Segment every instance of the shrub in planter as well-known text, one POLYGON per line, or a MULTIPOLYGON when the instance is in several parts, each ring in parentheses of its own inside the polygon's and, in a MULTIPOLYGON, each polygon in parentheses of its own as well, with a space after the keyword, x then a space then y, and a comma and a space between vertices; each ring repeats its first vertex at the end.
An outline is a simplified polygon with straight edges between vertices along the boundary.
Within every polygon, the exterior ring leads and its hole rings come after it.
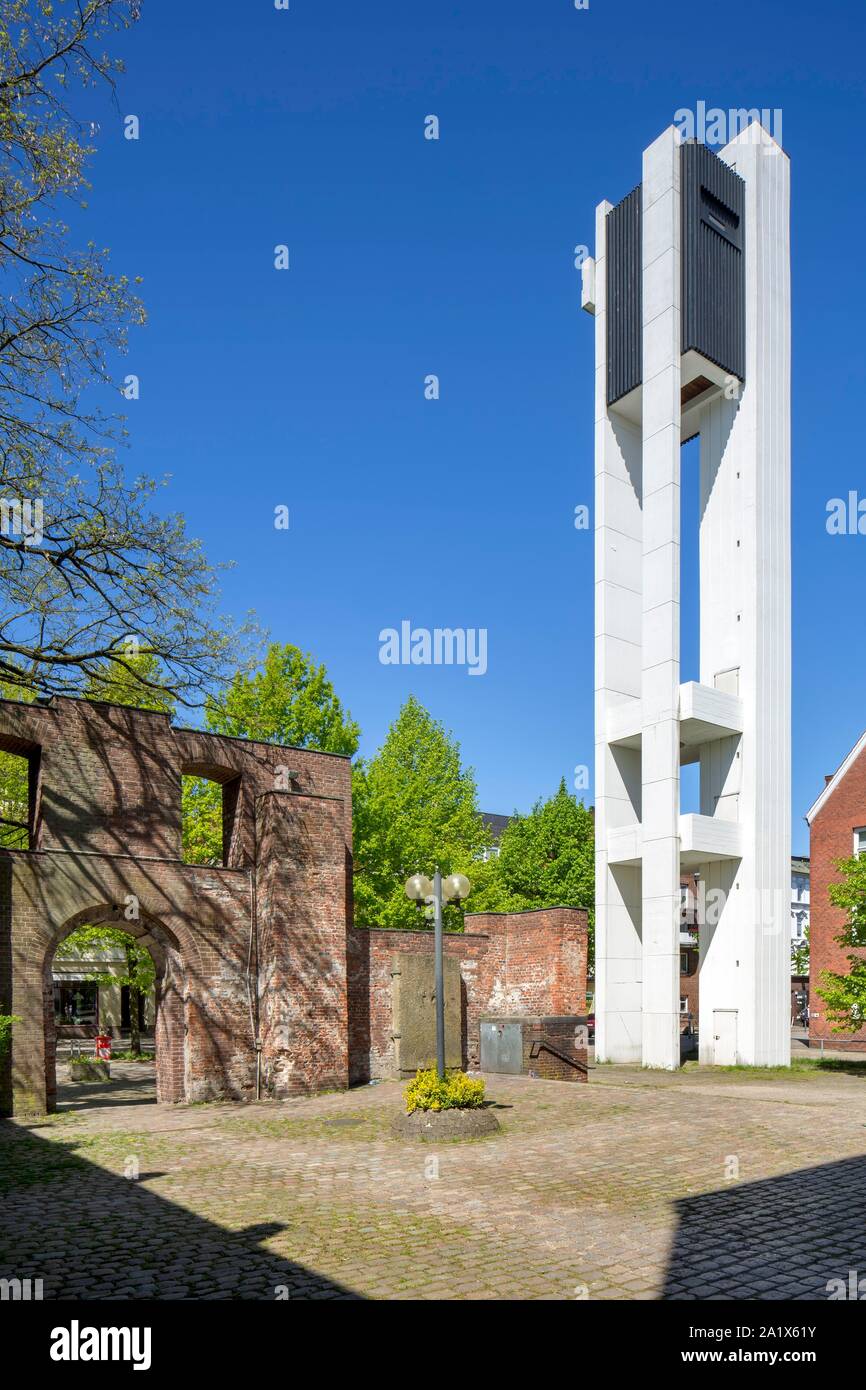
POLYGON ((462 1072, 454 1072, 440 1078, 435 1068, 425 1070, 419 1069, 415 1077, 406 1088, 404 1095, 407 1116, 413 1114, 416 1110, 437 1112, 454 1109, 473 1109, 481 1106, 484 1100, 485 1084, 483 1080, 471 1078, 462 1072))

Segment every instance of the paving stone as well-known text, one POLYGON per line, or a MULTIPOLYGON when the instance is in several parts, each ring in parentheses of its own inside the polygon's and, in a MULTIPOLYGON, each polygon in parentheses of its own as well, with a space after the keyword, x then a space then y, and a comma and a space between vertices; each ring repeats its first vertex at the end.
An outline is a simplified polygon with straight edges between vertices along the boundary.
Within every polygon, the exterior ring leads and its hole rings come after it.
POLYGON ((828 1280, 866 1272, 866 1133, 860 1076, 829 1072, 773 1078, 697 1071, 664 1076, 632 1068, 599 1067, 586 1087, 514 1077, 487 1077, 488 1095, 504 1104, 500 1136, 438 1148, 438 1178, 430 1179, 427 1147, 393 1138, 389 1126, 401 1100, 396 1082, 342 1094, 257 1105, 158 1106, 141 1093, 141 1074, 116 1063, 115 1104, 63 1111, 45 1121, 0 1121, 0 1277, 43 1277, 46 1297, 103 1297, 250 1299, 330 1300, 335 1298, 574 1301, 585 1286, 591 1299, 826 1299, 828 1280), (143 1172, 164 1175, 134 1184, 120 1176, 128 1154, 135 1153, 143 1172), (724 1159, 739 1156, 741 1178, 726 1180, 724 1159))

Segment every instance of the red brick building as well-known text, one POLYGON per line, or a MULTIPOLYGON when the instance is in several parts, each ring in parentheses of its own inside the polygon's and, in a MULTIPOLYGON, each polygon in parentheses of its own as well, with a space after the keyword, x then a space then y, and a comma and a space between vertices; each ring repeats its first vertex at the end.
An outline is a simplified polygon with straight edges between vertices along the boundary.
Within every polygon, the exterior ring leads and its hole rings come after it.
POLYGON ((821 974, 825 969, 843 973, 847 969, 846 950, 834 940, 845 924, 845 913, 830 903, 829 886, 841 878, 835 863, 866 850, 866 736, 865 732, 835 773, 827 776, 824 788, 806 816, 810 829, 811 890, 810 915, 810 1038, 830 1040, 838 1046, 840 1040, 853 1039, 866 1049, 866 1026, 855 1034, 835 1034, 825 1016, 825 1006, 818 993, 821 974))
MULTIPOLYGON (((51 964, 58 944, 78 925, 114 923, 144 942, 156 964, 157 1095, 164 1102, 287 1095, 330 1088, 389 1072, 390 977, 385 965, 395 951, 430 951, 429 933, 358 931, 352 927, 352 816, 349 759, 173 727, 166 714, 74 699, 56 698, 31 705, 0 700, 0 751, 20 757, 29 787, 29 804, 11 821, 15 848, 0 849, 0 1011, 21 1017, 0 1068, 0 1109, 37 1112, 54 1107, 56 1022, 51 964), (187 864, 182 857, 182 780, 185 775, 209 778, 222 787, 223 853, 220 865, 187 864)), ((539 913, 475 917, 466 935, 449 940, 448 951, 459 956, 465 998, 463 1051, 469 1061, 477 1059, 477 1020, 480 1012, 582 1013, 586 1003, 586 913, 568 908, 539 913)))

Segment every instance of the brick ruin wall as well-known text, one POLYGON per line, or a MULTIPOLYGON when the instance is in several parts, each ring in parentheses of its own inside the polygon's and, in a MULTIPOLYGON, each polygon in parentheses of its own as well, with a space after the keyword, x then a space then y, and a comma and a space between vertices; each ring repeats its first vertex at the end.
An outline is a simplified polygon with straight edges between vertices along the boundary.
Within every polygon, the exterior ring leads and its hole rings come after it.
POLYGON ((260 1017, 261 1075, 273 1081, 273 1094, 290 1094, 348 1081, 345 937, 351 878, 351 773, 349 759, 172 727, 166 714, 57 697, 44 705, 0 701, 0 749, 28 757, 31 770, 30 849, 0 852, 0 1011, 18 1014, 0 1106, 26 1111, 50 1108, 53 1100, 51 965, 55 948, 76 924, 112 922, 144 940, 158 965, 157 1086, 160 1100, 244 1099, 256 1094, 256 1008, 261 980, 271 987, 260 1017), (182 861, 181 791, 183 774, 208 776, 224 785, 224 864, 210 868, 182 861), (290 1002, 274 1007, 278 992, 290 1002))
MULTIPOLYGON (((393 1071, 390 968, 393 952, 432 953, 432 933, 355 928, 352 924, 351 770, 349 759, 173 727, 165 714, 57 697, 44 704, 0 701, 0 749, 27 757, 31 771, 30 849, 0 850, 0 1012, 18 1014, 10 1052, 0 1065, 0 1109, 29 1113, 53 1108, 55 1094, 52 962, 57 945, 76 925, 112 923, 142 939, 157 966, 157 1094, 161 1101, 253 1098, 256 1093, 280 1097, 367 1080, 393 1071), (224 864, 216 866, 189 865, 182 860, 181 788, 183 774, 209 777, 223 785, 224 864)), ((446 950, 461 960, 465 1062, 478 1064, 478 1018, 481 1013, 562 1014, 584 1012, 587 962, 586 913, 560 908, 524 914, 469 914, 466 934, 446 937, 446 950)))
MULTIPOLYGON (((553 908, 516 914, 466 914, 464 934, 445 934, 445 951, 459 959, 463 991, 463 1065, 479 1066, 479 1020, 482 1015, 560 1015, 585 1013, 588 944, 586 911, 573 908, 553 908)), ((350 929, 348 954, 350 1079, 354 1083, 391 1076, 395 1073, 391 975, 394 953, 433 954, 432 932, 357 928, 350 929)))

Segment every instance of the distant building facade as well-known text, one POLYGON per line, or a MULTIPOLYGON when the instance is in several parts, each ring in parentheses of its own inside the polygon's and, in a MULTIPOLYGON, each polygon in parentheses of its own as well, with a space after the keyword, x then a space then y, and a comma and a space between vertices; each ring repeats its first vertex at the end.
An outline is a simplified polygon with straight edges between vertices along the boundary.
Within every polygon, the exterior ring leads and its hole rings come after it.
MULTIPOLYGON (((98 1032, 116 1037, 130 1028, 130 990, 119 981, 126 972, 126 953, 121 946, 91 947, 85 950, 64 943, 65 950, 57 952, 52 963, 52 981, 55 1025, 58 1039, 82 1037, 91 1037, 98 1032), (109 976, 119 977, 116 984, 106 983, 109 976)), ((139 1000, 139 1026, 142 1031, 152 1034, 155 1021, 155 995, 152 989, 139 1000)))
POLYGON ((810 925, 810 859, 806 856, 792 856, 791 887, 791 940, 792 948, 805 944, 810 925))
POLYGON ((493 813, 481 812, 482 821, 491 833, 493 841, 492 845, 483 851, 481 857, 484 862, 499 856, 501 836, 512 818, 510 816, 493 813))
POLYGON ((822 972, 828 970, 843 973, 847 970, 847 951, 834 940, 845 926, 846 914, 830 902, 829 891, 831 884, 840 880, 836 862, 866 852, 866 736, 865 732, 834 774, 827 775, 823 789, 806 816, 810 831, 810 883, 809 924, 811 989, 810 994, 810 1039, 831 1041, 838 1045, 841 1036, 855 1041, 866 1048, 866 1026, 853 1035, 833 1033, 825 1012, 825 1006, 817 992, 822 972))

